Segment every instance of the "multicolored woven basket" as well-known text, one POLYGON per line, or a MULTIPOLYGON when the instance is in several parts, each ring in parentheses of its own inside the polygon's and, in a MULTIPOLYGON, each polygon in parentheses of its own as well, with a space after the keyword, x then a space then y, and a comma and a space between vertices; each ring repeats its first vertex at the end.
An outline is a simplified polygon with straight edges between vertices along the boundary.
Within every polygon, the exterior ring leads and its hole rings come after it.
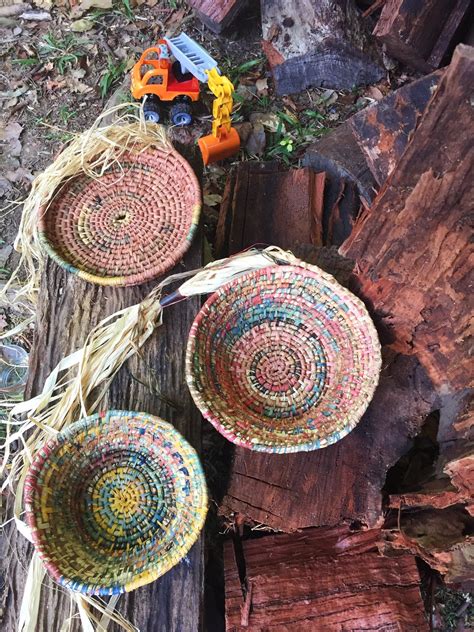
POLYGON ((102 285, 126 286, 139 284, 164 274, 178 263, 190 245, 198 224, 201 206, 201 195, 199 183, 189 163, 175 150, 154 148, 140 153, 125 153, 120 158, 120 164, 113 165, 99 178, 92 178, 85 174, 78 175, 65 183, 56 193, 49 205, 40 209, 38 224, 40 242, 45 250, 60 266, 88 281, 102 285))
POLYGON ((301 263, 301 265, 274 266, 248 273, 223 286, 208 299, 194 321, 188 342, 186 362, 186 379, 195 402, 204 416, 229 440, 241 446, 263 452, 283 453, 314 450, 336 442, 353 429, 368 406, 378 381, 381 363, 380 346, 375 328, 363 303, 328 274, 316 267, 301 263))
POLYGON ((198 538, 207 513, 207 493, 204 475, 196 452, 172 426, 158 418, 144 413, 112 410, 83 419, 59 434, 38 452, 27 474, 24 491, 26 515, 36 549, 49 573, 57 582, 71 590, 94 595, 109 595, 133 590, 158 578, 180 561, 198 538))

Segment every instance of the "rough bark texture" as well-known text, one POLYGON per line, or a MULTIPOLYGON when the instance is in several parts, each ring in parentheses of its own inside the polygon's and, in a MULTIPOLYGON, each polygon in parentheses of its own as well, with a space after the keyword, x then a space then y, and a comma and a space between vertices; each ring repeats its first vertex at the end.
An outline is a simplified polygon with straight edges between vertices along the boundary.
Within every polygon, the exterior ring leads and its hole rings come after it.
POLYGON ((368 206, 375 196, 376 190, 376 182, 370 170, 367 158, 358 144, 352 128, 349 123, 349 119, 327 134, 313 143, 307 148, 303 160, 303 166, 308 167, 316 171, 325 171, 334 183, 349 182, 356 186, 359 194, 368 206))
POLYGON ((347 123, 352 130, 359 146, 365 157, 371 172, 379 186, 383 185, 399 161, 428 103, 441 79, 444 71, 439 70, 406 85, 393 92, 388 96, 364 109, 350 118, 347 123))
POLYGON ((440 83, 413 138, 393 174, 370 210, 360 217, 350 237, 341 249, 342 253, 357 260, 358 267, 355 279, 356 290, 373 306, 377 318, 395 349, 401 352, 417 354, 432 380, 443 391, 465 388, 472 381, 471 338, 469 332, 472 297, 469 278, 472 273, 471 251, 469 247, 469 220, 474 204, 474 186, 473 182, 474 150, 468 130, 473 125, 473 109, 470 99, 474 76, 474 49, 460 45, 454 54, 452 63, 440 83))
POLYGON ((413 491, 389 496, 389 506, 396 510, 396 527, 388 528, 384 533, 387 549, 407 548, 422 558, 431 566, 443 574, 446 582, 454 584, 463 583, 467 589, 472 586, 472 566, 474 562, 474 497, 474 445, 473 440, 474 400, 467 390, 454 396, 445 396, 441 406, 438 434, 439 454, 433 468, 431 476, 413 491))
POLYGON ((324 171, 335 180, 343 180, 353 183, 367 206, 371 203, 378 188, 383 185, 401 157, 431 97, 444 72, 437 71, 425 77, 403 86, 386 97, 355 114, 329 133, 313 143, 307 148, 302 164, 317 171, 324 171))
POLYGON ((248 0, 187 0, 187 2, 195 11, 199 19, 211 30, 216 33, 220 33, 225 28, 230 25, 232 21, 236 18, 242 9, 248 4, 248 0))
POLYGON ((315 173, 309 169, 293 169, 285 172, 278 163, 240 163, 228 178, 221 207, 216 243, 217 256, 226 256, 227 252, 237 252, 243 244, 276 243, 284 248, 295 248, 307 243, 317 246, 332 244, 339 245, 347 238, 360 209, 360 200, 353 184, 339 178, 330 178, 323 172, 315 173))
POLYGON ((316 2, 309 0, 261 0, 263 41, 263 47, 273 71, 278 95, 294 93, 310 87, 323 86, 338 89, 346 89, 380 80, 384 74, 383 68, 374 61, 374 54, 365 27, 358 14, 353 0, 320 0, 316 2))
MULTIPOLYGON (((356 520, 371 526, 379 524, 382 518, 381 493, 387 471, 410 446, 409 437, 417 433, 425 417, 435 405, 435 397, 423 371, 415 359, 386 353, 384 357, 384 369, 373 401, 358 427, 342 441, 323 450, 289 455, 255 453, 236 447, 227 494, 220 510, 231 519, 234 514, 242 514, 246 520, 264 524, 286 531, 312 526, 335 525, 344 520, 356 520)), ((321 241, 313 229, 315 224, 311 205, 308 201, 310 176, 308 170, 278 171, 267 165, 243 164, 228 179, 225 198, 221 207, 219 256, 236 252, 257 243, 270 243, 293 249, 296 254, 322 267, 344 283, 344 271, 351 270, 350 262, 337 260, 327 248, 315 248, 321 241)))
POLYGON ((452 45, 461 24, 468 15, 471 5, 471 0, 387 0, 383 7, 379 20, 373 34, 385 45, 390 55, 412 67, 425 72, 429 72, 439 66, 452 45))
MULTIPOLYGON (((137 357, 131 358, 122 368, 112 384, 103 407, 143 411, 160 416, 171 422, 199 452, 201 422, 184 382, 184 351, 190 325, 199 308, 199 299, 191 299, 165 310, 164 326, 155 332, 137 357), (175 403, 176 407, 166 404, 159 394, 175 403)), ((28 394, 33 395, 39 392, 47 376, 61 358, 81 346, 92 327, 105 316, 140 301, 154 284, 130 288, 104 288, 87 283, 67 273, 49 260, 42 275, 35 339, 31 353, 28 394)), ((118 609, 140 629, 156 632, 195 632, 200 629, 203 586, 203 547, 200 539, 191 550, 186 559, 157 581, 119 598, 118 609)), ((6 578, 4 619, 1 628, 6 632, 13 632, 16 628, 31 551, 31 547, 10 522, 3 540, 4 554, 0 563, 1 574, 6 578)), ((70 614, 70 598, 47 578, 43 587, 37 632, 57 632, 70 614)), ((189 270, 201 265, 201 239, 197 238, 184 260, 189 270)), ((72 621, 71 631, 81 629, 77 618, 72 621)))
POLYGON ((390 558, 379 555, 377 551, 380 535, 379 529, 353 533, 345 526, 328 529, 309 529, 291 536, 279 535, 245 541, 241 544, 243 557, 238 568, 233 544, 229 541, 225 546, 226 624, 227 632, 327 632, 342 632, 363 630, 421 632, 428 631, 419 589, 419 576, 414 558, 410 553, 390 558), (245 573, 244 596, 238 571, 245 573))

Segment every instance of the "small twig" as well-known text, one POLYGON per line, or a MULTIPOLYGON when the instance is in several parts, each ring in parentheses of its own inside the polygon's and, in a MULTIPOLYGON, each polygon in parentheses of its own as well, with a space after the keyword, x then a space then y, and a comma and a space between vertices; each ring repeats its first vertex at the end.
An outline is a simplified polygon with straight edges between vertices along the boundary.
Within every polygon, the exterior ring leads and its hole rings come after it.
POLYGON ((251 580, 247 580, 247 590, 244 603, 241 609, 241 627, 248 627, 249 623, 249 619, 252 601, 253 584, 251 580))
POLYGON ((362 14, 362 17, 365 18, 369 16, 385 4, 386 0, 375 0, 371 6, 362 14))

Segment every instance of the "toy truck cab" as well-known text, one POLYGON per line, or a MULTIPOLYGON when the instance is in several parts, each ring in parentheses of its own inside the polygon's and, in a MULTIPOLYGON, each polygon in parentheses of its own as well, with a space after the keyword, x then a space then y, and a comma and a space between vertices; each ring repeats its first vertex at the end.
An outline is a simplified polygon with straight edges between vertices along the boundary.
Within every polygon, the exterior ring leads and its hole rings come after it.
POLYGON ((133 67, 131 91, 134 98, 140 100, 146 97, 144 108, 145 119, 156 123, 162 119, 162 113, 159 102, 173 102, 170 112, 171 122, 176 125, 189 125, 192 121, 190 103, 199 99, 199 80, 190 73, 182 73, 179 61, 172 63, 166 41, 160 40, 157 46, 146 49, 141 56, 137 64, 133 67))

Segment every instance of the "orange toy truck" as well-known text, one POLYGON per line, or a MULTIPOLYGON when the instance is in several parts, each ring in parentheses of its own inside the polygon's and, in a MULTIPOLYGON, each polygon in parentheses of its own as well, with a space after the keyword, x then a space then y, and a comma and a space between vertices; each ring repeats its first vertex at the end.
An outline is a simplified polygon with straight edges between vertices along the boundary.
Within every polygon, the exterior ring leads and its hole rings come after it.
POLYGON ((227 77, 220 74, 215 60, 193 40, 184 33, 176 37, 160 39, 156 47, 146 49, 132 70, 132 79, 131 92, 135 99, 144 100, 144 116, 147 121, 158 123, 164 119, 163 104, 170 104, 169 119, 173 125, 183 126, 192 124, 192 102, 198 101, 200 94, 199 82, 205 82, 216 97, 213 104, 213 125, 211 134, 200 138, 198 142, 205 164, 223 159, 237 153, 240 147, 240 140, 238 134, 231 124, 233 86, 227 77))

